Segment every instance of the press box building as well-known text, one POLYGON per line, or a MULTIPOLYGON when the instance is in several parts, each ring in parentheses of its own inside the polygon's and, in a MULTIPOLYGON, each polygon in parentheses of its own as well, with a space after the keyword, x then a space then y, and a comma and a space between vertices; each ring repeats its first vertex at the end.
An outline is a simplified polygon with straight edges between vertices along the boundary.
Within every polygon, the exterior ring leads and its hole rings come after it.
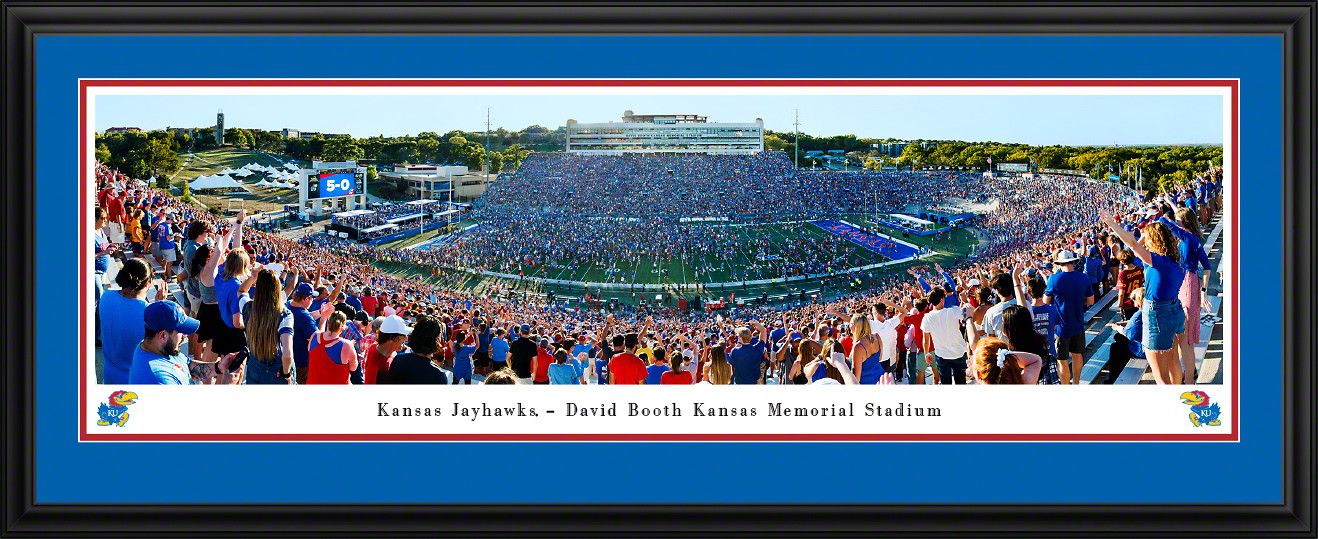
POLYGON ((573 154, 592 155, 617 155, 631 153, 693 153, 716 154, 753 154, 764 150, 764 135, 763 120, 758 118, 752 123, 722 123, 708 122, 705 116, 678 114, 636 115, 630 110, 625 112, 621 122, 593 123, 582 123, 569 119, 566 126, 566 151, 573 154))

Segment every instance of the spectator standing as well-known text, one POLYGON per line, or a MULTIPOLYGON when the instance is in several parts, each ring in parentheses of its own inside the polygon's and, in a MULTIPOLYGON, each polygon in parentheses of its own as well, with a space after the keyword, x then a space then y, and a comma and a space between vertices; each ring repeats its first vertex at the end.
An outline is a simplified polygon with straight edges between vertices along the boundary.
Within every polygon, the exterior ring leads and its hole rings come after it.
POLYGON ((441 336, 441 327, 438 321, 426 315, 419 315, 408 339, 410 351, 396 355, 390 364, 387 377, 383 382, 377 378, 377 383, 400 384, 449 384, 448 377, 434 361, 433 357, 439 350, 439 340, 441 336))
MULTIPOLYGON (((105 291, 100 304, 100 316, 102 327, 102 352, 104 357, 102 379, 104 384, 126 384, 137 346, 141 342, 144 331, 143 313, 148 304, 146 300, 153 274, 142 259, 129 259, 114 277, 120 289, 105 291)), ((159 301, 165 299, 164 286, 160 282, 154 300, 159 301)))
POLYGON ((1084 311, 1095 302, 1092 283, 1086 275, 1076 270, 1076 265, 1081 259, 1070 250, 1060 250, 1056 256, 1053 264, 1061 269, 1049 277, 1045 291, 1045 303, 1056 306, 1061 315, 1057 346, 1059 354, 1069 354, 1070 363, 1063 363, 1062 376, 1064 383, 1078 384, 1083 362, 1082 355, 1086 347, 1084 322, 1084 311))
POLYGON ((942 290, 935 289, 929 293, 928 302, 934 308, 921 320, 921 328, 925 335, 926 359, 932 364, 936 364, 939 372, 939 381, 944 385, 956 384, 966 384, 967 357, 968 347, 959 325, 965 318, 963 310, 958 307, 946 308, 942 290))
POLYGON ((244 322, 247 343, 250 354, 245 363, 245 378, 243 384, 276 384, 289 385, 295 382, 296 376, 293 352, 294 317, 290 309, 281 301, 282 295, 279 283, 273 272, 268 269, 263 269, 257 274, 251 301, 245 302, 241 310, 244 322))

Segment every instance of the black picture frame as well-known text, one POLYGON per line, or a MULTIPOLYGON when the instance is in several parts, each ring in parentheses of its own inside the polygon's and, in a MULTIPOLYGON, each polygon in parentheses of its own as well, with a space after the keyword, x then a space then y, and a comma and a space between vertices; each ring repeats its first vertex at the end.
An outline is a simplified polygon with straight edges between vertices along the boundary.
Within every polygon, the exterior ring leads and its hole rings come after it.
POLYGON ((1314 3, 1240 4, 1118 2, 1072 6, 1024 2, 979 5, 920 3, 812 5, 753 2, 709 6, 605 3, 559 6, 540 3, 461 5, 406 4, 348 6, 262 2, 192 5, 175 2, 69 4, 6 2, 3 7, 3 142, 0 252, 6 253, 3 337, 7 356, 0 371, 4 392, 3 422, 5 467, 3 534, 15 536, 115 535, 248 535, 291 534, 318 536, 357 534, 607 535, 672 534, 788 536, 808 535, 1052 535, 1315 536, 1313 448, 1314 413, 1313 283, 1314 3), (687 505, 237 505, 218 510, 212 505, 72 505, 35 503, 33 489, 34 296, 34 161, 34 38, 39 35, 78 34, 429 34, 442 24, 446 28, 470 28, 482 34, 742 34, 1133 35, 1264 34, 1284 37, 1284 266, 1283 343, 1285 487, 1283 503, 1240 505, 687 505))

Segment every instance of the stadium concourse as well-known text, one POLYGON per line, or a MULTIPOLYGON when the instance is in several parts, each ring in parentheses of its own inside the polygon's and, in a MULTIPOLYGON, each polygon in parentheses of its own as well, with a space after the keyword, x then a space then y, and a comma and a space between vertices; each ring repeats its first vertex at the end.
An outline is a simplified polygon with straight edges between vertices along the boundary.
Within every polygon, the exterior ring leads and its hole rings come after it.
POLYGON ((297 241, 248 229, 245 215, 222 220, 98 164, 95 232, 98 380, 104 383, 234 383, 787 384, 1220 382, 1221 320, 1204 316, 1220 308, 1219 283, 1221 170, 1142 201, 1119 185, 1062 177, 992 177, 941 173, 797 172, 782 153, 766 152, 751 156, 653 155, 610 157, 534 154, 516 174, 503 175, 477 203, 478 226, 432 250, 378 249, 315 233, 297 241), (834 234, 763 237, 771 225, 807 230, 812 222, 856 213, 899 212, 913 205, 937 204, 951 198, 998 203, 972 222, 987 243, 953 265, 920 263, 899 274, 876 277, 872 288, 806 301, 697 310, 666 306, 611 305, 585 297, 571 306, 499 285, 477 294, 382 270, 381 261, 442 270, 487 271, 554 264, 620 268, 644 259, 676 261, 700 271, 749 278, 749 270, 727 267, 733 257, 751 254, 769 277, 846 270, 855 253, 876 254, 834 234))

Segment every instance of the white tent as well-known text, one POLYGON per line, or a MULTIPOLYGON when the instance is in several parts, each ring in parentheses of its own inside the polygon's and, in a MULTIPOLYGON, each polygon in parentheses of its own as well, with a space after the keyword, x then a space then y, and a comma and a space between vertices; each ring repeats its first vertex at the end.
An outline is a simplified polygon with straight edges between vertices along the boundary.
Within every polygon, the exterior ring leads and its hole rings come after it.
POLYGON ((253 175, 253 174, 250 170, 246 169, 241 169, 241 170, 233 174, 236 176, 241 177, 247 177, 253 175))
POLYGON ((219 174, 223 175, 227 175, 236 173, 237 171, 227 167, 219 174))
POLYGON ((286 169, 287 168, 291 170, 300 170, 300 167, 294 163, 290 162, 284 165, 286 169))
POLYGON ((263 186, 261 187, 272 185, 270 184, 272 183, 265 179, 262 179, 255 184, 257 186, 263 186))
POLYGON ((241 183, 226 175, 217 175, 215 176, 203 176, 199 177, 191 183, 189 183, 189 188, 194 190, 203 189, 215 189, 236 188, 245 189, 241 183))

